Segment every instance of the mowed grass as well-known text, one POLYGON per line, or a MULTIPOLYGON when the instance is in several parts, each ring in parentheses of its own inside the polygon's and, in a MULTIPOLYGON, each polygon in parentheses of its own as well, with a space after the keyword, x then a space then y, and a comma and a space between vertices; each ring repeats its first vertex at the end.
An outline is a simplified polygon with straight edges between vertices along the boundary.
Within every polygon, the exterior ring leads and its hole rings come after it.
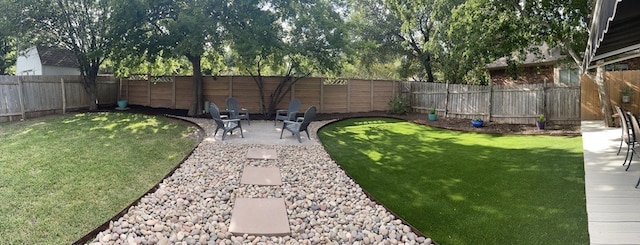
POLYGON ((581 137, 532 136, 516 135, 503 136, 443 130, 392 119, 370 118, 340 121, 324 127, 319 133, 320 139, 332 157, 366 190, 382 203, 439 244, 589 244, 585 199, 582 145, 581 137))
POLYGON ((185 124, 160 117, 123 113, 88 113, 49 117, 12 123, 0 123, 0 244, 70 244, 109 219, 149 189, 180 162, 191 150, 196 142, 193 134, 196 129, 185 124))

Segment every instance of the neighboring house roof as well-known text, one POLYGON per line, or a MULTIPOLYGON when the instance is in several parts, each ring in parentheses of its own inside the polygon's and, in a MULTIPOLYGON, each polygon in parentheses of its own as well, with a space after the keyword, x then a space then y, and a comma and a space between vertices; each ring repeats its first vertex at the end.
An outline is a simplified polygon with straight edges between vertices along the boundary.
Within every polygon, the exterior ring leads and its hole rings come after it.
MULTIPOLYGON (((538 47, 538 53, 534 52, 527 52, 525 60, 521 62, 522 66, 530 66, 541 65, 552 64, 566 57, 566 55, 562 55, 559 48, 549 48, 547 44, 543 44, 538 47)), ((502 69, 508 67, 507 61, 507 57, 503 57, 485 66, 486 69, 491 70, 502 69)), ((518 60, 518 54, 514 54, 512 59, 518 60)))
POLYGON ((79 65, 75 56, 72 51, 66 49, 51 47, 43 47, 39 46, 37 47, 41 62, 42 65, 64 67, 69 67, 78 68, 79 65))

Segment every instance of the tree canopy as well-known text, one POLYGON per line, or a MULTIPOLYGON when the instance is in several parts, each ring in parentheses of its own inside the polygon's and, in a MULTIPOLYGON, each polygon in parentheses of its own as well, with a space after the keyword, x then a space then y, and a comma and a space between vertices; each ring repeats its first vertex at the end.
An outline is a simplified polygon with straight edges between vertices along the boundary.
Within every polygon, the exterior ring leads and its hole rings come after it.
MULTIPOLYGON (((309 74, 329 76, 359 76, 373 78, 413 79, 428 81, 447 81, 455 83, 484 82, 485 65, 501 57, 509 57, 513 52, 526 50, 544 43, 552 47, 561 47, 575 63, 581 61, 579 55, 586 42, 586 24, 590 9, 590 1, 582 0, 561 1, 461 0, 376 1, 370 0, 299 0, 233 1, 161 0, 115 1, 103 0, 75 1, 65 0, 51 1, 35 0, 16 1, 2 0, 3 7, 16 9, 17 16, 7 15, 0 19, 3 30, 17 30, 15 44, 5 31, 0 32, 0 52, 11 53, 6 47, 24 46, 34 43, 61 46, 71 49, 77 54, 84 73, 89 77, 109 57, 108 71, 124 74, 139 72, 174 74, 230 74, 304 76, 309 74), (19 28, 5 28, 12 25, 19 28)), ((8 56, 3 54, 5 65, 8 56)))

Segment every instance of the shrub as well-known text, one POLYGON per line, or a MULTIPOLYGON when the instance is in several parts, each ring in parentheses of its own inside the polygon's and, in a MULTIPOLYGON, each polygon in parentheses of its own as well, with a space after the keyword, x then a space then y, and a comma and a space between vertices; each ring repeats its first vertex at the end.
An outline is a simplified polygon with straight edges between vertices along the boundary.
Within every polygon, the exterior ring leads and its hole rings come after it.
POLYGON ((401 96, 396 96, 391 99, 388 103, 389 107, 388 113, 391 114, 398 114, 403 115, 407 113, 408 111, 406 104, 403 97, 401 96))

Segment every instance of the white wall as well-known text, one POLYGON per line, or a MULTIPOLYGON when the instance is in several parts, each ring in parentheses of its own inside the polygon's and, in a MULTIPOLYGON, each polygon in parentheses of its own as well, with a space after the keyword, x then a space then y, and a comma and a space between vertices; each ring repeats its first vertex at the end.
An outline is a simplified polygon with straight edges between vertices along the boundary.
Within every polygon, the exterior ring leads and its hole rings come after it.
POLYGON ((32 47, 25 52, 24 55, 18 55, 16 63, 16 75, 80 75, 80 70, 78 68, 55 66, 42 65, 42 63, 35 47, 32 47))
POLYGON ((46 66, 42 66, 42 75, 80 75, 80 71, 79 68, 64 67, 54 66, 48 66, 44 65, 46 66))
POLYGON ((24 55, 18 55, 16 63, 16 75, 42 75, 43 69, 41 63, 40 58, 35 47, 32 47, 25 52, 24 55))

